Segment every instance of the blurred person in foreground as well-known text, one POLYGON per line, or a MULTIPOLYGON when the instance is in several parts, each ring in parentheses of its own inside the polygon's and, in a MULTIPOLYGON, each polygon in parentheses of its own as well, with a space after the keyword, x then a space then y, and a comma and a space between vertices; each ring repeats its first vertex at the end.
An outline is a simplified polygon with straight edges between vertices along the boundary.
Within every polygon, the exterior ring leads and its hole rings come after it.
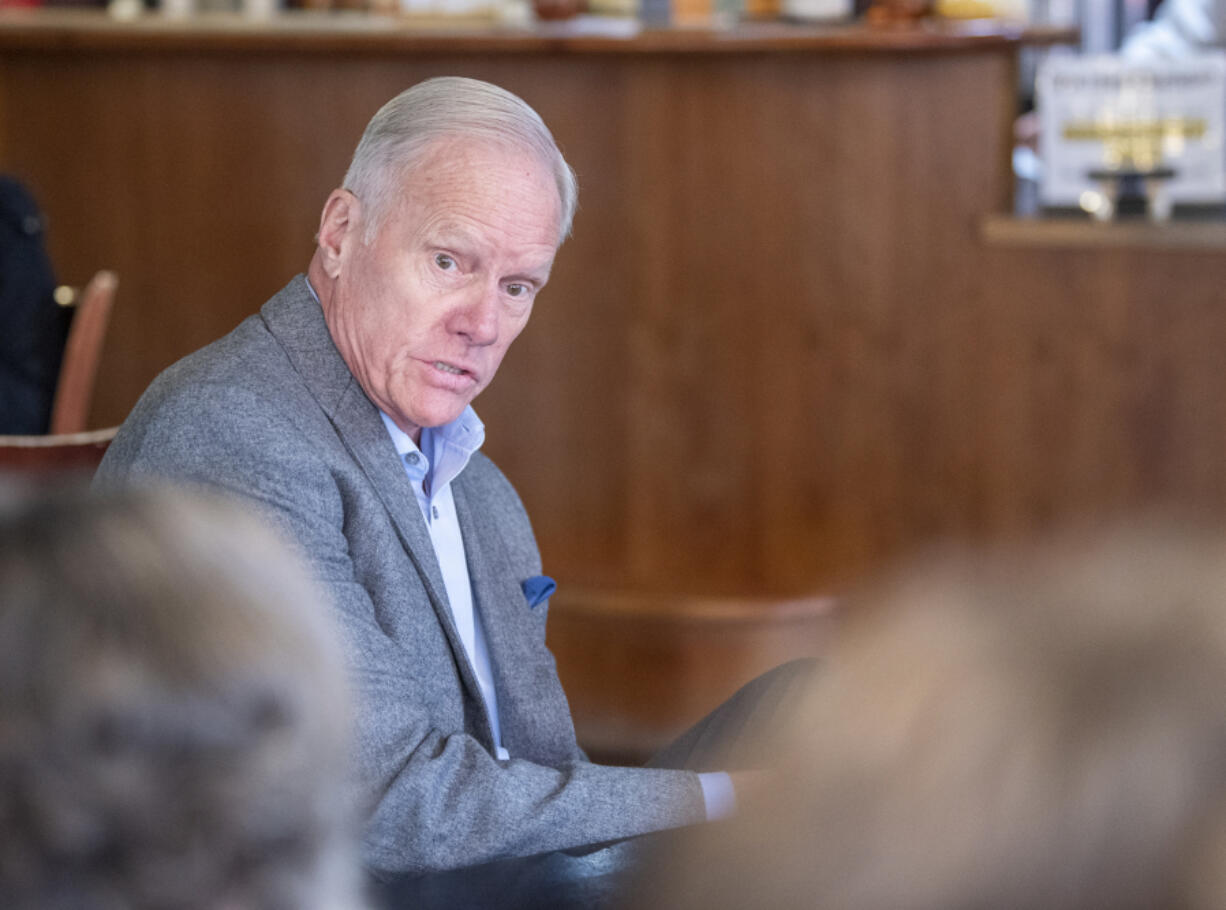
POLYGON ((844 626, 781 751, 781 789, 763 797, 728 825, 695 832, 645 877, 636 907, 675 910, 768 907, 778 910, 1212 910, 1226 903, 1226 537, 1166 528, 1064 539, 1045 548, 1010 556, 943 556, 847 602, 844 626))
MULTIPOLYGON (((755 737, 749 718, 768 718, 797 675, 790 669, 753 685, 645 769, 591 763, 577 742, 569 706, 545 639, 550 592, 528 516, 510 482, 480 450, 486 433, 470 403, 492 381, 511 344, 526 326, 576 212, 576 181, 545 123, 522 99, 488 82, 447 76, 415 85, 385 104, 369 122, 341 187, 328 194, 310 265, 232 333, 170 367, 146 391, 115 438, 96 477, 99 486, 158 477, 219 487, 253 501, 298 544, 328 593, 344 635, 358 699, 357 770, 369 819, 362 847, 367 866, 381 873, 423 873, 600 844, 718 817, 734 808, 736 783, 723 759, 755 737)), ((553 414, 523 415, 522 432, 533 435, 553 414)))
POLYGON ((353 910, 362 906, 360 871, 344 782, 349 725, 343 666, 317 594, 301 581, 305 573, 265 531, 231 505, 162 492, 94 498, 70 494, 0 505, 0 908, 18 910, 353 910))

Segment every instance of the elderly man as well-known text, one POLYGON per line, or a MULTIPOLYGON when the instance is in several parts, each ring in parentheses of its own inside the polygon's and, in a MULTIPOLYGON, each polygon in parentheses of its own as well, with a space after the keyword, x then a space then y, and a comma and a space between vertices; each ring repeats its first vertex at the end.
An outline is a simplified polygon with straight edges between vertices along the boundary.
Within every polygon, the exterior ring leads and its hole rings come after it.
POLYGON ((733 793, 729 776, 678 770, 612 768, 589 763, 579 747, 545 635, 547 584, 527 516, 509 482, 479 450, 484 429, 469 404, 492 379, 509 346, 525 326, 576 208, 576 180, 542 121, 522 100, 491 84, 446 77, 419 84, 386 104, 369 123, 344 182, 325 202, 311 266, 228 336, 169 368, 146 392, 121 430, 99 471, 99 484, 153 474, 207 483, 255 500, 300 546, 330 593, 345 630, 360 711, 356 770, 371 813, 364 844, 366 862, 382 871, 422 871, 599 843, 704 820, 733 793))

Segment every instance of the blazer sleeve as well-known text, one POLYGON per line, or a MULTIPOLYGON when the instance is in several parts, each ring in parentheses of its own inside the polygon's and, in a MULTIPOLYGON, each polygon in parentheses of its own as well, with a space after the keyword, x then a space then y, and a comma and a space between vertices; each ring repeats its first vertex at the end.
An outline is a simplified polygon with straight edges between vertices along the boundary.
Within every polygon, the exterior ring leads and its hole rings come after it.
POLYGON ((357 707, 354 752, 356 789, 369 814, 363 844, 364 861, 377 873, 432 872, 506 857, 587 846, 704 820, 705 810, 698 775, 687 771, 608 767, 577 760, 551 767, 522 760, 497 761, 479 740, 465 732, 435 730, 419 696, 428 668, 412 666, 405 651, 381 629, 370 595, 356 580, 347 545, 345 503, 334 472, 314 451, 310 438, 284 408, 272 408, 249 389, 221 388, 182 390, 141 401, 108 451, 95 482, 105 484, 162 476, 218 488, 251 500, 301 549, 330 598, 348 646, 357 707))

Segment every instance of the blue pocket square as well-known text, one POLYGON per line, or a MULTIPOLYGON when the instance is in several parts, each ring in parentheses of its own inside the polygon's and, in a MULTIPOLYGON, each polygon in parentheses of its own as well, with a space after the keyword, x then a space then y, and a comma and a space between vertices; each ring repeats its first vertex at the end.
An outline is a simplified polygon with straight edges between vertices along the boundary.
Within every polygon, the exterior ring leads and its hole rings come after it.
POLYGON ((548 599, 554 592, 557 586, 555 580, 548 576, 542 575, 529 578, 522 582, 522 590, 530 608, 534 608, 548 599))

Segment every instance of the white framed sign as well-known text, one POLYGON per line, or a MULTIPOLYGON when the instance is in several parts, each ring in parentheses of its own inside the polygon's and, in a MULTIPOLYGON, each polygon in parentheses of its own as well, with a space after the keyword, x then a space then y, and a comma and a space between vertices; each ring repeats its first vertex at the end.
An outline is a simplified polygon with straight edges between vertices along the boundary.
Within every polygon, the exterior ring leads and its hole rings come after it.
POLYGON ((1148 172, 1167 167, 1175 172, 1162 186, 1171 203, 1214 203, 1226 201, 1226 145, 1223 140, 1223 121, 1226 117, 1226 54, 1216 51, 1179 60, 1132 62, 1115 55, 1088 57, 1052 57, 1043 64, 1036 78, 1036 98, 1041 127, 1040 154, 1043 164, 1039 201, 1048 206, 1077 206, 1084 192, 1098 190, 1100 184, 1088 175, 1095 170, 1148 172))

